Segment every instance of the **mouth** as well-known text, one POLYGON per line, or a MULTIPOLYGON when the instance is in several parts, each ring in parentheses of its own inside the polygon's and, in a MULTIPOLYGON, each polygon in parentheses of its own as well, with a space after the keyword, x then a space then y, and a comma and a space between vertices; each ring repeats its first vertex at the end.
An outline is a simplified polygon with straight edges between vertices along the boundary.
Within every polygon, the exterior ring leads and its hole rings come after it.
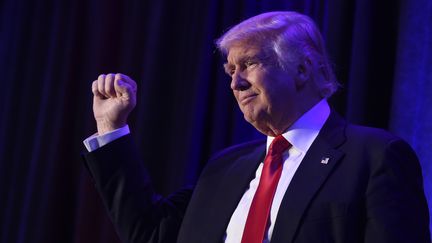
POLYGON ((243 106, 247 104, 253 100, 257 95, 258 94, 252 94, 241 98, 240 103, 243 106))

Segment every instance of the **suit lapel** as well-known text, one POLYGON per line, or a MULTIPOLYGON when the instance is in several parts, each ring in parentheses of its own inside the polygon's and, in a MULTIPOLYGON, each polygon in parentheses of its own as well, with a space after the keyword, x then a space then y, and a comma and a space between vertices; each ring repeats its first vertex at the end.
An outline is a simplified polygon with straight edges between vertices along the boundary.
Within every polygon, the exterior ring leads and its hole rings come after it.
POLYGON ((294 176, 285 194, 280 207, 273 232, 271 242, 293 242, 301 220, 313 197, 323 184, 332 171, 338 164, 344 153, 336 149, 345 139, 344 130, 345 122, 332 111, 329 118, 321 130, 319 134, 306 154, 294 176))
POLYGON ((256 170, 260 162, 264 159, 265 153, 265 142, 259 146, 252 152, 237 159, 224 173, 220 178, 219 184, 213 195, 214 195, 215 200, 212 201, 218 205, 209 205, 212 211, 211 216, 211 225, 209 225, 206 235, 207 239, 222 239, 222 237, 225 233, 226 228, 233 213, 250 182, 255 175, 256 170))

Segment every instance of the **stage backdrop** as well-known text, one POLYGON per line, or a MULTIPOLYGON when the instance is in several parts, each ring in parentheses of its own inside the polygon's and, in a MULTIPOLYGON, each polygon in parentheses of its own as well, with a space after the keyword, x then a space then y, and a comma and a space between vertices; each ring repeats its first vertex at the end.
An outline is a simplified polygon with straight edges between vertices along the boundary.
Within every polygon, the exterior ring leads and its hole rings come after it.
POLYGON ((324 35, 338 77, 343 87, 330 101, 336 110, 355 123, 388 129, 406 139, 417 152, 422 164, 427 198, 432 201, 432 11, 432 0, 375 1, 371 0, 205 0, 124 0, 2 0, 0 4, 0 243, 47 242, 119 242, 100 200, 83 166, 80 155, 83 149, 82 140, 96 131, 91 109, 91 83, 100 73, 117 72, 126 73, 139 83, 138 104, 130 120, 131 129, 159 192, 166 195, 184 185, 194 182, 211 154, 227 146, 261 136, 244 121, 229 88, 229 79, 222 70, 223 59, 215 49, 214 40, 230 27, 244 19, 262 12, 276 10, 293 10, 308 14, 317 22, 324 35), (165 144, 164 151, 160 147, 161 142, 165 144))

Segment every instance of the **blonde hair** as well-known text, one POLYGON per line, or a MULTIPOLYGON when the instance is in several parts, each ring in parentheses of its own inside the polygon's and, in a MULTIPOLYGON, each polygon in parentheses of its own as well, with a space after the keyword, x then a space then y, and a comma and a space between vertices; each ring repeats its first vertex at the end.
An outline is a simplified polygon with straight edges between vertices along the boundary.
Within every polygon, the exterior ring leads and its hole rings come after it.
POLYGON ((312 19, 302 14, 295 12, 288 11, 286 12, 270 12, 261 14, 250 18, 233 27, 217 40, 216 44, 219 50, 226 56, 232 46, 238 44, 246 44, 259 45, 266 52, 270 53, 276 60, 277 65, 281 68, 285 70, 292 68, 295 63, 305 58, 315 63, 323 78, 315 79, 324 97, 329 97, 338 89, 339 85, 334 74, 331 63, 327 55, 323 39, 316 25, 312 19))

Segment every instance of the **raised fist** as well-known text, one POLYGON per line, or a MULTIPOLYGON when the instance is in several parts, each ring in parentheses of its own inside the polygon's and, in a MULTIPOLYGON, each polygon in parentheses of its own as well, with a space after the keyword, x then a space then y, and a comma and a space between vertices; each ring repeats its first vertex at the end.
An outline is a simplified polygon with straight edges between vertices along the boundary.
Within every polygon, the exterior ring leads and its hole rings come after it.
POLYGON ((111 74, 101 74, 92 84, 92 91, 94 96, 93 101, 93 110, 95 119, 97 124, 98 134, 101 135, 126 125, 127 119, 130 112, 132 111, 136 104, 136 96, 137 86, 135 82, 126 75, 119 73, 115 74, 109 73, 111 74))

